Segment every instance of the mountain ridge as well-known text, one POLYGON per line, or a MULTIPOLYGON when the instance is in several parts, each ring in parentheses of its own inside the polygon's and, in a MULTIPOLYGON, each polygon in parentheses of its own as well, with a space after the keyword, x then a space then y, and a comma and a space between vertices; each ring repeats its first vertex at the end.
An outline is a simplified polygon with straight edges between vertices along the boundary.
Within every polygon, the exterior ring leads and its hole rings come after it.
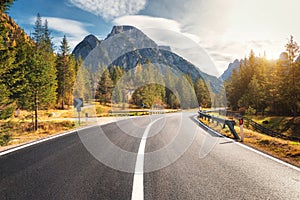
POLYGON ((230 63, 229 64, 227 68, 219 78, 220 80, 225 81, 229 80, 231 76, 234 69, 239 69, 239 68, 241 64, 242 60, 235 59, 234 62, 230 63))
POLYGON ((86 66, 92 66, 94 73, 98 70, 100 65, 108 67, 108 66, 113 65, 122 66, 128 69, 134 68, 139 60, 145 61, 148 57, 153 62, 167 65, 186 74, 190 74, 194 80, 198 78, 204 79, 213 91, 217 93, 222 89, 222 81, 216 77, 207 74, 185 59, 178 55, 172 52, 170 47, 162 46, 157 45, 153 40, 146 35, 140 30, 132 26, 114 26, 108 36, 92 49, 83 47, 86 42, 85 39, 77 45, 72 53, 78 58, 80 55, 84 60, 86 66), (85 52, 80 52, 79 48, 84 49, 85 52))

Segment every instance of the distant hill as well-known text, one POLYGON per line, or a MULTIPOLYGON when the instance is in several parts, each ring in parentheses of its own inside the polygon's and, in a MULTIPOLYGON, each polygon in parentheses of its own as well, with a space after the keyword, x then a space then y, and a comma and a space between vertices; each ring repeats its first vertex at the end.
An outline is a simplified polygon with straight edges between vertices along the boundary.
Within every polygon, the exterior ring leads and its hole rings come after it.
POLYGON ((228 67, 220 77, 220 78, 222 81, 226 81, 230 79, 231 76, 234 69, 237 69, 238 70, 241 64, 241 63, 237 58, 234 62, 229 64, 228 67))
POLYGON ((89 35, 81 42, 76 46, 73 52, 76 58, 81 57, 84 61, 86 66, 90 66, 95 73, 100 67, 107 67, 111 65, 121 66, 128 70, 134 68, 138 62, 145 64, 146 60, 150 59, 151 63, 158 65, 166 65, 185 74, 190 74, 194 80, 197 78, 202 78, 208 83, 213 92, 219 93, 222 87, 222 81, 217 78, 217 77, 209 75, 205 73, 188 61, 172 52, 170 47, 166 46, 159 46, 150 38, 137 28, 130 26, 114 26, 110 34, 108 34, 107 38, 103 40, 98 40, 95 36, 89 35))

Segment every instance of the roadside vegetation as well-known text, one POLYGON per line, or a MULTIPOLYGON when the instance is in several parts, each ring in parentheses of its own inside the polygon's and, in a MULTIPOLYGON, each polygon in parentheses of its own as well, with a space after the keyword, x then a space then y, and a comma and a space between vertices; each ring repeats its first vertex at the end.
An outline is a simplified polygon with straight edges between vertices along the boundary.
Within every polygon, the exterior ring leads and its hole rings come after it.
MULTIPOLYGON (((181 105, 175 94, 163 86, 163 77, 148 59, 146 69, 138 62, 133 76, 126 76, 121 84, 117 84, 126 72, 123 66, 99 66, 99 70, 93 71, 90 66, 86 66, 81 58, 75 58, 70 51, 67 36, 62 37, 59 48, 54 46, 51 33, 47 20, 43 19, 41 15, 37 14, 34 26, 32 28, 32 33, 29 37, 15 22, 8 14, 9 9, 15 0, 4 0, 0 6, 0 107, 0 145, 6 145, 15 142, 17 138, 33 135, 41 136, 77 127, 74 123, 68 119, 78 116, 73 105, 73 98, 83 98, 84 104, 88 104, 92 101, 97 103, 92 106, 83 107, 80 113, 83 118, 87 113, 90 118, 110 116, 114 113, 109 110, 131 109, 130 115, 144 115, 143 109, 149 109, 158 105, 168 109, 176 109, 180 107, 188 107, 191 103, 189 93, 184 93, 186 104, 181 105), (134 84, 155 81, 162 84, 148 84, 138 88, 134 88, 134 84)), ((167 70, 165 77, 171 88, 184 92, 191 88, 196 90, 197 98, 193 103, 198 108, 198 103, 204 106, 209 106, 210 102, 208 89, 205 84, 203 79, 192 80, 190 75, 185 74, 175 77, 170 75, 171 71, 167 70)))
MULTIPOLYGON (((4 150, 11 147, 36 140, 44 138, 67 131, 75 129, 82 126, 92 125, 98 121, 105 121, 116 117, 127 116, 138 116, 149 115, 149 109, 141 109, 135 105, 129 104, 124 105, 120 104, 111 105, 113 104, 102 105, 98 102, 94 102, 94 103, 82 108, 81 113, 81 125, 78 124, 78 114, 74 108, 72 107, 66 110, 56 109, 43 110, 39 111, 39 122, 37 131, 34 130, 34 113, 24 110, 19 110, 18 116, 16 111, 13 116, 5 120, 0 120, 0 151, 4 150), (88 116, 88 124, 86 124, 85 117, 87 112, 88 116), (123 107, 129 108, 124 112, 123 107)), ((177 109, 164 109, 164 112, 177 112, 177 109)))
MULTIPOLYGON (((265 135, 251 130, 251 127, 244 127, 244 136, 245 134, 244 143, 245 144, 252 147, 258 150, 266 153, 280 159, 299 167, 300 167, 300 143, 298 142, 286 140, 265 135)), ((216 125, 218 124, 207 120, 199 119, 202 123, 217 131, 227 137, 234 138, 227 126, 223 129, 223 124, 216 125)), ((240 130, 239 126, 235 126, 236 131, 240 136, 240 130)), ((238 124, 237 120, 235 124, 238 124)))
POLYGON ((251 119, 256 122, 262 125, 267 128, 271 129, 275 131, 283 134, 289 136, 295 137, 300 139, 300 116, 298 117, 294 117, 276 116, 251 116, 251 119))
MULTIPOLYGON (((300 138, 300 55, 299 47, 293 36, 290 36, 285 46, 285 51, 281 53, 279 59, 275 60, 267 60, 266 55, 260 56, 256 56, 252 50, 249 56, 240 61, 240 66, 234 70, 230 78, 225 83, 226 93, 229 107, 231 113, 246 117, 265 127, 283 135, 295 138, 300 138)), ((300 166, 300 143, 268 136, 254 131, 251 127, 246 127, 245 132, 245 139, 244 143, 295 165, 300 166)), ((204 123, 215 129, 225 135, 231 137, 230 131, 203 120, 204 123)), ((239 132, 239 127, 236 127, 236 131, 239 132)))

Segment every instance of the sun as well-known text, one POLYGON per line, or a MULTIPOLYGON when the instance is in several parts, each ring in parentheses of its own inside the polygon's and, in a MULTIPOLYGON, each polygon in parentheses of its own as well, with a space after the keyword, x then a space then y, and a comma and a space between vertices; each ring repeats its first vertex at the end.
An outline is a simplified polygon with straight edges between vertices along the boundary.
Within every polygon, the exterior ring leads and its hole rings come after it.
POLYGON ((279 57, 280 53, 268 52, 270 53, 266 53, 266 56, 267 60, 277 60, 279 57))
POLYGON ((275 48, 275 44, 274 46, 269 46, 271 47, 266 50, 260 51, 258 52, 260 52, 260 56, 265 56, 267 60, 275 60, 279 59, 280 55, 283 51, 283 50, 279 48, 275 48))

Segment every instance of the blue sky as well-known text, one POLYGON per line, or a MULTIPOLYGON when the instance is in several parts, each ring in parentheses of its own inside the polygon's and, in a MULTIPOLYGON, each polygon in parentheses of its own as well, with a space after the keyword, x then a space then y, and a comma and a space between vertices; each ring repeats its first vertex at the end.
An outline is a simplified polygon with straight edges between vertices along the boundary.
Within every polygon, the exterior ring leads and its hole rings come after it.
POLYGON ((133 25, 140 29, 159 44, 171 46, 173 50, 209 74, 220 75, 235 58, 241 59, 248 55, 252 48, 257 55, 266 53, 268 58, 276 58, 284 50, 284 46, 290 35, 295 36, 296 41, 300 42, 300 29, 296 24, 296 20, 300 18, 299 8, 300 4, 299 0, 226 0, 101 0, 16 0, 9 13, 22 28, 29 34, 32 30, 36 14, 40 13, 43 18, 48 20, 55 45, 58 46, 63 34, 67 35, 71 48, 74 48, 87 34, 94 34, 100 39, 104 39, 110 31, 113 25, 133 25))
POLYGON ((103 38, 110 30, 112 25, 109 21, 105 20, 101 17, 93 14, 89 12, 83 10, 71 4, 69 0, 16 0, 9 12, 9 15, 13 17, 18 24, 29 34, 33 31, 33 26, 37 13, 40 13, 43 19, 47 19, 49 22, 49 26, 52 32, 56 46, 65 33, 69 39, 70 44, 72 48, 81 40, 88 34, 92 34, 96 35, 100 38, 103 38))

